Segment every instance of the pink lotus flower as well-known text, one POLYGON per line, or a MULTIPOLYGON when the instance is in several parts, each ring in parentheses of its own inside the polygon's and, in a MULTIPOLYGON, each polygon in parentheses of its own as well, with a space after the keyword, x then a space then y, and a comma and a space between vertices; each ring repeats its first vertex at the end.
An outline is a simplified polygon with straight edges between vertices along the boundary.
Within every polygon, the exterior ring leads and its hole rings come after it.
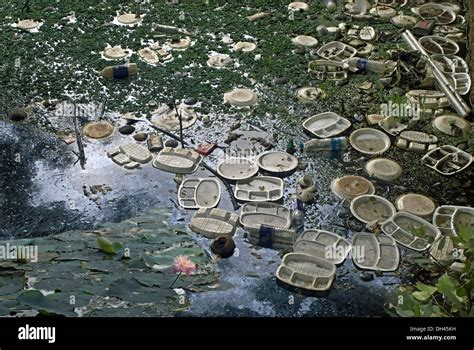
POLYGON ((173 269, 172 269, 174 273, 179 272, 179 273, 183 273, 189 276, 196 270, 196 265, 186 256, 184 256, 180 255, 182 256, 177 256, 174 261, 173 269))

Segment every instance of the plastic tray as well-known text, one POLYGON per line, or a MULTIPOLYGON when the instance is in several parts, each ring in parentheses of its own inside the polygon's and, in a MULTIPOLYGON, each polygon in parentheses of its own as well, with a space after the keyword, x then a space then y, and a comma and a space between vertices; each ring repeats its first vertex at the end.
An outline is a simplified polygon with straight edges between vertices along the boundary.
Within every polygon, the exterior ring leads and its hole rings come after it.
POLYGON ((373 195, 363 195, 354 198, 350 204, 350 209, 352 213, 356 218, 362 222, 366 223, 370 223, 376 221, 380 224, 388 220, 392 215, 396 213, 396 210, 393 204, 384 198, 379 196, 373 195))
POLYGON ((423 132, 413 131, 403 131, 397 139, 396 146, 400 148, 418 152, 424 153, 435 148, 438 141, 438 137, 423 132))
POLYGON ((237 215, 219 208, 209 209, 202 208, 197 211, 191 219, 189 226, 191 230, 204 236, 213 239, 219 236, 228 236, 230 237, 234 235, 239 219, 237 215))
POLYGON ((291 224, 290 210, 283 206, 275 203, 263 202, 251 202, 243 205, 241 209, 240 222, 244 227, 258 227, 262 224, 268 226, 286 228, 286 229, 290 228, 291 224))
POLYGON ((354 235, 352 242, 352 256, 354 264, 358 267, 362 269, 380 271, 395 271, 398 267, 400 260, 400 253, 395 240, 385 235, 368 233, 358 233, 354 235))
POLYGON ((147 148, 137 144, 132 143, 129 143, 119 146, 120 151, 124 154, 131 160, 135 162, 143 164, 147 163, 152 160, 152 156, 148 149, 147 148))
POLYGON ((178 190, 178 201, 181 206, 186 209, 207 208, 213 208, 218 204, 221 196, 221 188, 219 182, 213 178, 196 178, 192 179, 185 179, 178 190))
POLYGON ((153 162, 154 167, 164 171, 175 173, 183 174, 192 173, 196 171, 202 159, 202 156, 193 150, 187 149, 164 147, 155 158, 153 162))
POLYGON ((347 79, 348 75, 347 71, 345 68, 343 63, 339 61, 323 60, 315 60, 308 63, 308 71, 316 76, 317 80, 334 80, 334 81, 347 79))
POLYGON ((461 256, 462 250, 456 250, 453 242, 450 236, 456 236, 458 233, 457 225, 462 224, 472 228, 474 225, 474 208, 461 206, 453 206, 445 205, 437 208, 433 216, 433 225, 439 229, 441 233, 441 237, 434 243, 430 249, 430 256, 438 261, 443 261, 452 260, 461 256))
POLYGON ((306 230, 296 241, 294 245, 294 251, 297 252, 306 254, 323 259, 327 260, 334 264, 338 265, 344 262, 351 249, 351 244, 345 239, 334 233, 322 230, 306 230))
POLYGON ((283 186, 284 184, 282 179, 276 177, 264 176, 258 176, 243 180, 239 180, 235 186, 234 195, 236 199, 244 201, 276 201, 282 198, 283 194, 283 186))
POLYGON ((445 94, 439 91, 433 90, 421 90, 411 90, 405 94, 411 104, 416 104, 423 105, 425 109, 438 109, 450 106, 450 101, 445 95, 445 94))
POLYGON ((309 255, 298 253, 289 253, 283 257, 282 262, 277 271, 276 276, 280 281, 298 288, 314 291, 323 291, 328 290, 331 286, 335 277, 336 269, 335 265, 323 259, 316 258, 309 255))
POLYGON ((292 155, 285 152, 273 151, 269 151, 263 153, 259 155, 256 161, 257 165, 263 170, 273 173, 288 173, 294 170, 298 166, 298 162, 297 158, 292 155))
POLYGON ((443 205, 436 209, 433 215, 433 225, 439 229, 443 235, 457 235, 458 233, 457 225, 461 224, 468 226, 472 228, 474 225, 474 208, 462 206, 457 206, 443 205))
POLYGON ((411 249, 418 251, 423 251, 429 249, 432 243, 440 237, 441 233, 436 227, 427 221, 410 213, 402 212, 398 212, 388 220, 382 224, 382 231, 393 238, 399 243, 411 249), (425 237, 420 237, 415 235, 410 231, 414 228, 419 228, 424 227, 425 229, 425 237), (426 237, 432 237, 432 242, 430 243, 426 237))
POLYGON ((346 119, 333 112, 326 112, 319 114, 315 115, 307 119, 303 123, 303 127, 308 131, 314 135, 321 138, 328 138, 339 134, 343 132, 351 126, 351 123, 346 119))
POLYGON ((355 56, 357 52, 355 48, 338 41, 334 41, 326 44, 317 50, 317 54, 321 57, 328 60, 341 62, 355 56))
POLYGON ((457 173, 469 167, 472 162, 472 155, 463 151, 456 147, 448 145, 444 145, 434 149, 428 152, 422 159, 422 163, 427 166, 444 175, 452 175, 457 173))
POLYGON ((424 48, 427 53, 432 55, 439 54, 445 54, 454 55, 458 53, 460 48, 457 43, 452 40, 445 37, 434 35, 427 36, 422 36, 418 41, 419 45, 424 48))

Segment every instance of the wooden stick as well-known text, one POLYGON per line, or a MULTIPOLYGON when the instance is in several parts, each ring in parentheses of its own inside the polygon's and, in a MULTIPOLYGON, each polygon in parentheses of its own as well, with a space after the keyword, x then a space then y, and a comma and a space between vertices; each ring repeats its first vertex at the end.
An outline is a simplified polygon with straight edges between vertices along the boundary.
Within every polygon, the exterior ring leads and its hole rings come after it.
POLYGON ((79 158, 80 164, 82 169, 85 170, 85 160, 86 162, 84 148, 82 141, 81 135, 77 122, 76 109, 76 105, 74 102, 73 107, 74 105, 73 112, 73 119, 76 137, 77 144, 78 146, 79 158))

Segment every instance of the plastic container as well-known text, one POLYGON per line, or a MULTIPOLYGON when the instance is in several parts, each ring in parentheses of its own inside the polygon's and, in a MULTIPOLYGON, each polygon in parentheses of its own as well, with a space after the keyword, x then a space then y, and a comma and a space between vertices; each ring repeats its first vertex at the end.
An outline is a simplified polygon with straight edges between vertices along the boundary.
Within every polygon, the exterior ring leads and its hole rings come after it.
POLYGON ((131 63, 131 64, 124 65, 110 66, 105 67, 100 73, 103 77, 110 78, 120 79, 124 79, 128 77, 133 75, 137 75, 138 71, 138 67, 135 63, 131 63))
POLYGON ((378 61, 357 57, 353 57, 349 59, 348 59, 347 63, 350 69, 353 70, 359 70, 363 72, 367 72, 380 73, 382 74, 386 72, 387 66, 384 61, 378 61))
POLYGON ((297 198, 293 198, 291 214, 291 219, 293 227, 297 232, 302 231, 304 228, 305 217, 304 206, 303 202, 299 199, 297 198))
POLYGON ((304 143, 304 149, 309 152, 313 151, 324 150, 337 151, 346 149, 348 145, 347 137, 334 137, 336 138, 313 139, 304 143))

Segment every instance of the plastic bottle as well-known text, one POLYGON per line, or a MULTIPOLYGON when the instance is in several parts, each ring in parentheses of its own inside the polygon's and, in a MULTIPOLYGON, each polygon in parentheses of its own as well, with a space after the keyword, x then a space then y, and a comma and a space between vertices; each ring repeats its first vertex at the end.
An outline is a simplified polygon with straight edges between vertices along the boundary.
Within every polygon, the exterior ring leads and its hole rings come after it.
POLYGON ((108 66, 103 69, 100 73, 103 77, 109 78, 122 79, 126 78, 132 75, 136 75, 138 72, 138 68, 136 64, 134 63, 130 63, 132 64, 113 66, 108 66))
POLYGON ((304 209, 304 205, 302 201, 298 198, 294 196, 292 204, 291 217, 293 227, 297 232, 301 232, 304 228, 305 216, 304 209))
POLYGON ((347 137, 334 137, 336 138, 313 139, 304 143, 304 149, 309 152, 314 151, 325 150, 334 151, 343 150, 347 148, 348 144, 347 137))
POLYGON ((386 65, 385 62, 381 61, 370 60, 363 58, 355 57, 351 57, 353 58, 348 59, 347 63, 350 69, 353 70, 359 70, 365 72, 381 73, 385 73, 386 69, 386 65))

